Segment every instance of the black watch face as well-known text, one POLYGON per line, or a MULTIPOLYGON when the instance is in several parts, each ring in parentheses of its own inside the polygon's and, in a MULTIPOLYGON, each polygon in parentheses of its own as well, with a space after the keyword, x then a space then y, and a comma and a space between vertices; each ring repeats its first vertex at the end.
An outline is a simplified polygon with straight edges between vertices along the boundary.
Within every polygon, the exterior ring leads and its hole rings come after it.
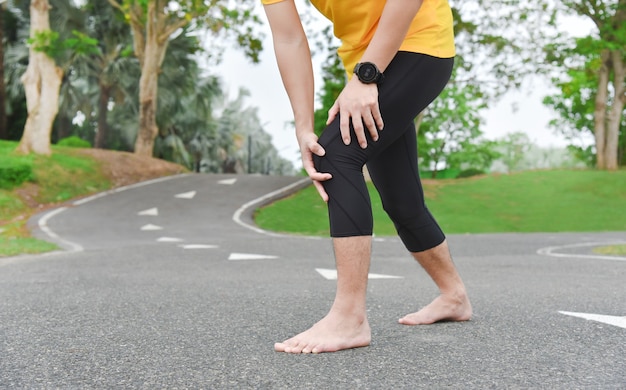
POLYGON ((376 68, 375 65, 368 63, 363 63, 359 68, 358 73, 359 79, 364 82, 372 82, 376 80, 377 76, 378 73, 376 68))

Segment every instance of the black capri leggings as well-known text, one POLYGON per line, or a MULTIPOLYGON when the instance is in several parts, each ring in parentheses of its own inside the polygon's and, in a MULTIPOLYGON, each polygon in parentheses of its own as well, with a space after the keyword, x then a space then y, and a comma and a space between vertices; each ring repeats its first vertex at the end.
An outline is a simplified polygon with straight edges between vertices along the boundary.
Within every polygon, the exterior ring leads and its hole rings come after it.
POLYGON ((383 207, 393 222, 400 237, 407 249, 412 252, 420 252, 434 247, 444 242, 445 236, 424 203, 423 191, 418 171, 416 134, 413 119, 439 95, 449 80, 454 62, 454 58, 438 58, 418 53, 398 52, 386 70, 384 82, 379 85, 379 104, 385 127, 379 134, 379 140, 374 143, 366 130, 368 146, 365 150, 359 146, 353 132, 351 144, 346 146, 340 137, 339 116, 326 128, 318 141, 327 150, 324 157, 313 156, 317 171, 331 173, 333 178, 322 183, 329 196, 328 206, 331 237, 344 237, 372 235, 373 223, 371 204, 361 168, 366 164, 371 178, 382 199, 383 207))

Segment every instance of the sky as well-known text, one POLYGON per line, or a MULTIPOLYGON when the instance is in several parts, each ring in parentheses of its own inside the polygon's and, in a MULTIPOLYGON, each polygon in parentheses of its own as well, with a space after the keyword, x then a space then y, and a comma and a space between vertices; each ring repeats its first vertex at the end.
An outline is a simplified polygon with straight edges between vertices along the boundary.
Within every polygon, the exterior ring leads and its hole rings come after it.
MULTIPOLYGON (((252 64, 238 49, 224 51, 222 61, 213 71, 222 78, 231 98, 235 98, 240 87, 248 88, 250 95, 246 101, 249 106, 257 107, 264 129, 272 136, 273 144, 282 156, 290 161, 297 167, 301 166, 299 153, 293 129, 288 123, 293 119, 290 105, 279 75, 273 51, 269 29, 266 24, 263 29, 266 36, 259 64, 252 64)), ((542 104, 542 100, 550 91, 549 86, 538 79, 532 85, 519 91, 510 92, 503 96, 497 104, 482 112, 484 123, 481 129, 486 139, 495 140, 513 132, 525 132, 532 142, 541 147, 565 147, 568 143, 566 139, 548 127, 549 121, 557 116, 542 104)), ((318 61, 314 58, 315 80, 316 87, 321 86, 318 61)))

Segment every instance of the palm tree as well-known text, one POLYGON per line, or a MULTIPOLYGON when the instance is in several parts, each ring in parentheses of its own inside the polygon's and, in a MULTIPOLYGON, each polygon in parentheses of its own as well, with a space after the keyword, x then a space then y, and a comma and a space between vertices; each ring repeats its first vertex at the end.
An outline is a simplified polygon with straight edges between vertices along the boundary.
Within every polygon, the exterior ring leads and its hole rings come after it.
POLYGON ((110 104, 114 101, 122 101, 125 97, 126 86, 133 84, 134 79, 139 77, 137 60, 130 55, 132 48, 131 32, 129 26, 109 4, 107 0, 90 0, 82 9, 85 15, 85 33, 98 40, 98 51, 86 58, 82 76, 90 81, 90 101, 93 106, 92 110, 88 113, 90 117, 95 117, 96 126, 94 144, 95 148, 106 148, 110 142, 117 144, 110 133, 110 128, 108 124, 108 116, 110 104))
POLYGON ((6 5, 4 2, 0 2, 0 139, 8 139, 6 104, 6 95, 4 79, 4 16, 6 5))
POLYGON ((26 44, 29 35, 28 6, 24 1, 16 4, 12 1, 3 2, 4 23, 3 66, 4 74, 2 80, 4 84, 2 91, 5 103, 7 119, 5 139, 19 140, 23 131, 27 115, 27 111, 23 86, 20 79, 25 71, 28 64, 28 48, 26 44))

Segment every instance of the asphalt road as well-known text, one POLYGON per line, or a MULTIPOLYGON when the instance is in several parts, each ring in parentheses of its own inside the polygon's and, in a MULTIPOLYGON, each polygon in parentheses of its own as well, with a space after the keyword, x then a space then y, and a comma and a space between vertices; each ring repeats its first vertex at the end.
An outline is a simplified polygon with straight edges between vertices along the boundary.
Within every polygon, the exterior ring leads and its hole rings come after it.
POLYGON ((0 389, 414 389, 418 388, 501 389, 626 389, 626 258, 593 255, 591 248, 599 243, 626 243, 626 232, 462 235, 448 237, 455 261, 471 294, 475 315, 471 322, 412 327, 397 325, 397 318, 426 304, 437 294, 434 285, 395 238, 375 239, 368 303, 374 342, 369 347, 321 355, 291 355, 273 352, 273 344, 305 329, 325 314, 333 298, 335 281, 327 279, 334 268, 330 240, 268 234, 253 227, 251 214, 257 205, 289 192, 288 185, 301 185, 298 178, 249 176, 184 175, 146 183, 74 202, 36 217, 31 222, 37 235, 56 242, 66 249, 53 254, 0 259, 0 389))

